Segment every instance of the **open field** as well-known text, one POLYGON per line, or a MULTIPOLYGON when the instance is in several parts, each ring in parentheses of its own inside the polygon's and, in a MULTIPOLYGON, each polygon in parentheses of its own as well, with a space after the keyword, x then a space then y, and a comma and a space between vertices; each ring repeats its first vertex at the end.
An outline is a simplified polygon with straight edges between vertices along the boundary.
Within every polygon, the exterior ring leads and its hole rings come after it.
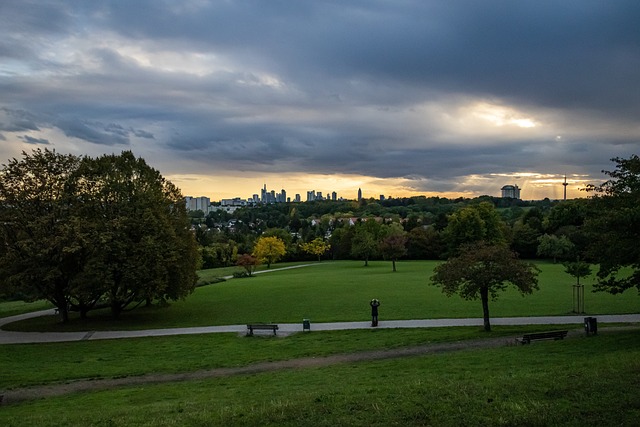
MULTIPOLYGON (((99 384, 102 379, 133 379, 104 389, 89 386, 88 391, 65 394, 1 406, 0 424, 10 426, 76 425, 80 426, 247 425, 299 426, 371 425, 490 425, 571 426, 638 425, 640 418, 640 340, 638 330, 603 330, 595 337, 576 336, 562 341, 542 342, 526 346, 503 346, 439 352, 379 360, 356 360, 362 352, 398 350, 449 343, 457 345, 485 339, 511 341, 521 333, 558 327, 539 326, 496 326, 490 334, 477 327, 414 329, 380 329, 301 333, 283 337, 246 337, 235 334, 219 334, 0 346, 0 389, 7 393, 26 387, 61 387, 78 382, 99 384), (283 366, 272 371, 196 376, 184 381, 133 384, 137 378, 204 372, 224 368, 252 367, 267 362, 283 366), (302 358, 320 359, 334 355, 351 356, 334 364, 291 368, 302 358)), ((167 307, 135 310, 116 322, 104 315, 94 316, 86 324, 76 321, 62 328, 53 317, 10 325, 19 329, 64 330, 130 329, 246 323, 255 321, 298 322, 307 316, 312 322, 366 320, 369 315, 368 301, 374 297, 382 299, 381 316, 385 319, 480 317, 480 301, 465 301, 456 296, 448 298, 427 282, 436 262, 401 262, 397 273, 392 273, 390 263, 376 262, 364 269, 361 262, 322 263, 309 267, 272 272, 198 288, 190 298, 167 307)), ((511 290, 491 304, 492 317, 570 314, 572 278, 557 264, 540 265, 540 291, 524 298, 511 290)), ((588 315, 638 312, 638 297, 634 292, 616 296, 589 292, 594 279, 586 279, 585 304, 588 315)), ((8 302, 2 309, 13 314, 34 306, 8 302)), ((221 271, 201 272, 214 278, 221 271)))
MULTIPOLYGON (((114 322, 106 312, 92 312, 87 322, 73 321, 66 325, 60 325, 55 317, 33 319, 9 325, 4 329, 51 331, 138 329, 203 326, 265 322, 294 323, 308 317, 312 322, 357 321, 367 320, 369 315, 368 301, 375 297, 382 301, 380 312, 381 320, 474 317, 482 317, 480 301, 466 301, 457 296, 448 298, 436 287, 428 285, 436 261, 399 262, 397 273, 391 272, 391 262, 375 261, 365 268, 361 262, 343 261, 338 262, 324 262, 308 267, 270 272, 245 279, 235 279, 199 288, 184 301, 177 302, 166 308, 140 308, 124 314, 120 320, 114 322)), ((498 300, 490 303, 491 317, 543 316, 571 314, 573 278, 564 272, 564 268, 561 264, 539 263, 541 271, 539 278, 540 290, 524 298, 513 288, 501 294, 498 300)), ((593 278, 584 279, 586 315, 634 313, 640 311, 638 296, 632 290, 620 295, 592 292, 593 278)), ((202 275, 216 275, 217 271, 202 271, 202 275)))
MULTIPOLYGON (((378 361, 340 364, 322 368, 296 369, 184 382, 130 387, 68 395, 3 407, 0 411, 0 421, 6 426, 93 425, 100 426, 239 425, 317 426, 426 425, 453 426, 466 425, 591 426, 614 425, 631 426, 640 423, 640 395, 636 392, 640 381, 640 334, 636 331, 607 331, 597 336, 538 343, 530 345, 470 350, 378 361)), ((260 353, 263 343, 275 343, 291 339, 235 338, 257 347, 260 353)), ((105 364, 128 356, 109 351, 105 364)), ((358 331, 357 335, 373 337, 384 331, 358 331)), ((48 355, 55 349, 42 348, 48 355)), ((320 335, 308 334, 309 340, 320 335)))
POLYGON ((371 350, 401 348, 429 344, 501 337, 509 337, 553 326, 498 326, 489 334, 478 327, 460 327, 417 329, 380 329, 335 331, 300 333, 285 337, 246 337, 231 333, 71 342, 60 343, 0 345, 0 364, 3 368, 3 374, 0 378, 0 390, 4 389, 85 379, 114 378, 143 375, 153 373, 178 373, 199 370, 245 366, 261 362, 287 360, 312 356, 319 357, 337 354, 346 354, 371 350), (56 355, 51 358, 42 355, 56 355))

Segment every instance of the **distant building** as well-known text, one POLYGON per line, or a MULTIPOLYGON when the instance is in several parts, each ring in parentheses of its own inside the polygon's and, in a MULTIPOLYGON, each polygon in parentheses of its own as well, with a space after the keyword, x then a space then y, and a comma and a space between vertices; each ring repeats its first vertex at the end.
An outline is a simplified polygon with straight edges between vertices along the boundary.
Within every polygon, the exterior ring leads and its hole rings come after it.
POLYGON ((357 196, 357 200, 359 201, 362 200, 362 191, 360 187, 358 190, 357 196))
POLYGON ((334 190, 331 194, 331 200, 333 201, 337 201, 337 194, 334 190))
POLYGON ((238 207, 247 206, 248 202, 238 197, 231 199, 222 199, 221 202, 221 206, 233 206, 238 207))
POLYGON ((297 193, 295 196, 295 197, 294 201, 299 203, 300 201, 301 203, 301 198, 300 194, 297 193))
POLYGON ((501 188, 502 195, 501 198, 507 198, 520 199, 520 188, 516 185, 506 185, 501 188))
POLYGON ((310 191, 307 191, 307 202, 314 201, 316 200, 316 195, 314 190, 310 191))
POLYGON ((186 196, 185 198, 186 210, 191 211, 202 210, 205 214, 209 212, 211 204, 209 198, 204 196, 200 197, 196 197, 186 196))

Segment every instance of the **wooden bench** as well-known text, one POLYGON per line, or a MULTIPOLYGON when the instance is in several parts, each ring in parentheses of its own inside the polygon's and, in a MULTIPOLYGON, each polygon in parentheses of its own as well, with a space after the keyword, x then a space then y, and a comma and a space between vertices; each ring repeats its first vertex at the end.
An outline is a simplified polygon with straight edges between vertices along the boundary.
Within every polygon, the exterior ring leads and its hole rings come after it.
POLYGON ((279 329, 278 325, 274 324, 247 324, 247 336, 253 335, 253 331, 256 330, 273 330, 273 334, 276 335, 276 331, 279 329))
POLYGON ((555 331, 524 334, 521 338, 514 339, 518 342, 522 344, 528 344, 533 341, 540 340, 551 340, 549 339, 558 340, 563 339, 567 336, 568 332, 567 330, 555 331))

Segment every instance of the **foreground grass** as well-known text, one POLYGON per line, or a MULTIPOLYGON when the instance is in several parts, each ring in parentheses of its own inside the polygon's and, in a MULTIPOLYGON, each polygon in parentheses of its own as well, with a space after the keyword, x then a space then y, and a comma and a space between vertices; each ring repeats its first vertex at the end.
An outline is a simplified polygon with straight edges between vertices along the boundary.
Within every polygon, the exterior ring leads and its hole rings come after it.
MULTIPOLYGON (((298 322, 308 317, 312 322, 355 321, 367 320, 370 312, 368 301, 375 297, 382 301, 381 320, 441 318, 482 317, 481 302, 464 300, 457 296, 447 298, 439 288, 429 285, 429 280, 437 261, 410 261, 398 263, 398 271, 393 273, 389 262, 377 261, 364 268, 361 262, 320 262, 310 267, 276 271, 245 279, 235 279, 199 288, 189 297, 168 307, 139 308, 125 314, 117 321, 112 320, 108 312, 91 312, 88 321, 75 320, 62 326, 55 316, 33 319, 5 326, 5 329, 18 330, 51 331, 142 329, 237 324, 256 322, 298 322)), ((513 288, 499 295, 499 299, 490 303, 491 317, 543 316, 572 314, 572 289, 573 279, 564 272, 564 267, 558 264, 540 263, 540 290, 524 298, 513 288)), ((629 313, 638 312, 638 295, 629 292, 619 295, 591 292, 594 278, 584 279, 586 315, 629 313)), ((206 270, 200 274, 215 274, 206 270)))
POLYGON ((588 426, 617 425, 637 425, 640 421, 640 395, 636 392, 640 383, 640 334, 633 332, 603 333, 594 337, 483 350, 464 351, 382 361, 344 364, 326 368, 295 370, 95 392, 49 399, 1 408, 0 417, 6 426, 93 425, 97 426, 244 425, 290 426, 309 425, 319 426, 428 425, 451 426, 469 425, 588 426))
MULTIPOLYGON (((58 383, 80 379, 114 378, 157 373, 177 373, 225 367, 237 367, 261 362, 293 359, 312 356, 317 357, 371 350, 400 348, 426 344, 506 336, 515 336, 530 331, 540 331, 541 326, 500 326, 487 333, 476 327, 463 327, 416 329, 386 329, 327 331, 295 334, 287 337, 246 337, 235 334, 214 334, 89 341, 39 344, 20 344, 0 346, 0 365, 4 374, 0 377, 0 390, 33 385, 58 383)), ((542 326, 546 331, 554 326, 542 326)))

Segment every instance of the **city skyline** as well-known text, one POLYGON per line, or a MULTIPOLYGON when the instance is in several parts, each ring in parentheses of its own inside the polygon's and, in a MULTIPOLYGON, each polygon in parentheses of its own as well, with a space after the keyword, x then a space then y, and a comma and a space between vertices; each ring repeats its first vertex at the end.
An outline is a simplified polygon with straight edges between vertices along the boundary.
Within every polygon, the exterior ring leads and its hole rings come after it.
POLYGON ((545 2, 529 0, 506 2, 497 0, 446 2, 431 0, 282 2, 185 0, 180 2, 136 1, 79 2, 68 0, 4 0, 0 5, 0 164, 35 148, 49 148, 67 154, 96 156, 130 150, 183 190, 183 195, 202 195, 216 199, 251 196, 265 181, 304 198, 306 191, 334 191, 351 199, 354 189, 366 188, 366 195, 400 197, 416 195, 455 197, 499 196, 503 185, 518 185, 525 199, 557 199, 587 196, 578 189, 607 180, 601 170, 611 170, 613 157, 627 158, 640 152, 640 101, 636 88, 640 86, 640 35, 640 3, 634 0, 545 2))

